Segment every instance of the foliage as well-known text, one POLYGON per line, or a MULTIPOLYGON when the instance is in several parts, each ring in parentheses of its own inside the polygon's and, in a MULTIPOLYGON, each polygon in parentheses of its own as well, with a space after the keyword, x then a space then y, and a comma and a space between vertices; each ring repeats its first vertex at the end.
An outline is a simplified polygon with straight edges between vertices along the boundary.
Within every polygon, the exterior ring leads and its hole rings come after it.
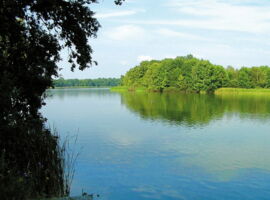
POLYGON ((107 78, 89 79, 67 79, 59 78, 61 79, 54 80, 53 83, 54 87, 111 87, 120 85, 120 79, 114 78, 107 78))
MULTIPOLYGON (((71 65, 71 71, 77 67, 82 70, 97 63, 92 58, 92 49, 88 40, 95 37, 100 25, 94 16, 95 13, 90 9, 90 5, 98 0, 2 0, 0 3, 0 19, 1 23, 0 30, 0 124, 0 154, 2 158, 0 179, 0 189, 1 199, 22 199, 40 196, 61 196, 68 193, 65 189, 65 181, 62 177, 63 174, 61 156, 57 153, 58 143, 58 139, 53 136, 48 128, 44 128, 45 120, 41 115, 39 110, 44 103, 44 94, 46 89, 53 86, 53 81, 52 77, 58 77, 58 68, 57 64, 60 59, 60 51, 65 48, 68 49, 68 60, 71 65)), ((121 4, 123 0, 115 0, 115 4, 121 4)))
POLYGON ((210 63, 209 61, 195 58, 191 55, 188 55, 183 57, 178 57, 174 59, 166 59, 159 61, 155 60, 151 61, 145 61, 128 71, 122 79, 122 85, 130 88, 145 87, 151 90, 160 91, 164 91, 164 89, 172 87, 174 88, 178 88, 183 91, 188 92, 194 92, 198 93, 204 91, 210 93, 214 92, 217 88, 226 87, 255 88, 255 87, 268 88, 270 87, 270 68, 266 66, 248 68, 244 67, 238 70, 230 66, 225 69, 224 67, 210 63))

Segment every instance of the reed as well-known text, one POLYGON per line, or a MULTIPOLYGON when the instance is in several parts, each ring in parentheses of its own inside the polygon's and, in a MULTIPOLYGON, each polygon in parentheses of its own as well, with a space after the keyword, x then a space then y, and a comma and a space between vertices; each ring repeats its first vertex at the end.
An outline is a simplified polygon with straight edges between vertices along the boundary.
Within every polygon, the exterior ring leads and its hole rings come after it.
POLYGON ((260 88, 249 89, 241 88, 220 88, 215 91, 215 94, 219 95, 222 94, 243 94, 260 95, 270 95, 270 89, 260 88))
POLYGON ((19 200, 56 197, 63 197, 69 195, 72 181, 74 174, 74 167, 76 159, 78 155, 70 150, 70 141, 66 139, 62 142, 57 131, 44 128, 40 130, 35 129, 31 130, 17 127, 15 130, 9 132, 9 136, 5 138, 5 143, 0 143, 1 148, 0 157, 0 188, 1 200, 19 200))

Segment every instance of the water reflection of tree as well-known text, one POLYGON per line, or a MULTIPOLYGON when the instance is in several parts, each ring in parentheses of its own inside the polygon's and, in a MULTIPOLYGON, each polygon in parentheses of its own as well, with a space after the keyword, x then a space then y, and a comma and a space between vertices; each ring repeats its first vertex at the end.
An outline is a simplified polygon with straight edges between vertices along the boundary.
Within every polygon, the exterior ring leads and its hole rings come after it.
POLYGON ((270 96, 257 96, 237 95, 233 96, 225 95, 221 96, 193 94, 178 94, 172 93, 168 94, 156 93, 133 93, 129 92, 121 94, 122 102, 128 108, 134 112, 139 114, 142 118, 156 120, 163 120, 174 124, 199 125, 207 124, 211 121, 223 117, 225 113, 232 113, 239 114, 243 117, 254 117, 255 114, 257 119, 262 119, 269 118, 270 110, 270 96))

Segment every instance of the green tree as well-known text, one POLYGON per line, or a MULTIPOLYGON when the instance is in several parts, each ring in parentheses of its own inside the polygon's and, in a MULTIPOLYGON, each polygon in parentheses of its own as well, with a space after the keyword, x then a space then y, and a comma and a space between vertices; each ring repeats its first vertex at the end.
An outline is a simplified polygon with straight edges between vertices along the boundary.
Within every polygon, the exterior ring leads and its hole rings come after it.
POLYGON ((267 67, 253 67, 252 66, 250 74, 251 73, 252 84, 256 86, 257 87, 264 87, 262 88, 266 87, 267 81, 267 67))
POLYGON ((192 70, 192 66, 195 64, 194 61, 193 57, 187 60, 185 58, 179 57, 175 59, 180 70, 180 73, 178 77, 178 86, 181 90, 186 91, 191 91, 192 83, 193 85, 191 74, 192 70))
POLYGON ((165 85, 164 84, 164 73, 162 73, 161 68, 161 67, 160 63, 154 63, 150 65, 145 75, 143 81, 144 79, 144 85, 146 85, 149 89, 154 90, 160 90, 164 89, 165 85))
POLYGON ((239 86, 243 88, 253 88, 255 87, 254 83, 252 83, 251 75, 251 71, 250 69, 246 67, 242 67, 239 71, 239 86))
POLYGON ((123 85, 130 87, 145 87, 150 89, 159 90, 170 87, 175 87, 187 92, 199 92, 204 91, 210 93, 221 87, 240 87, 244 88, 265 87, 270 87, 270 68, 266 66, 248 68, 244 67, 238 70, 230 66, 225 69, 221 66, 213 64, 206 60, 201 60, 196 58, 191 55, 180 57, 173 59, 166 59, 159 61, 151 61, 143 62, 139 65, 129 70, 123 78, 123 85))
POLYGON ((228 81, 226 86, 231 87, 239 87, 238 78, 238 70, 234 69, 232 66, 228 66, 226 69, 226 70, 228 77, 228 81))
POLYGON ((219 88, 223 87, 228 85, 228 81, 229 81, 228 75, 225 70, 222 66, 214 66, 213 64, 210 68, 210 72, 208 72, 207 77, 209 77, 210 80, 209 80, 206 91, 208 92, 212 92, 219 88))

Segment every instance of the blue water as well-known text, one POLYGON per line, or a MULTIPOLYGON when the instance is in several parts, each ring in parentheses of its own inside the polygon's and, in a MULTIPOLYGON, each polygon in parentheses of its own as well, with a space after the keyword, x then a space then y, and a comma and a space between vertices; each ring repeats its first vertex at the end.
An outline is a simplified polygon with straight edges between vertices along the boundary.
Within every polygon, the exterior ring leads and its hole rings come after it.
POLYGON ((113 93, 106 89, 56 89, 49 91, 50 97, 46 100, 47 104, 42 110, 43 115, 48 118, 48 125, 57 129, 63 139, 68 136, 74 142, 74 135, 78 137, 76 145, 70 145, 79 155, 75 168, 76 170, 72 186, 72 195, 80 195, 82 190, 100 195, 99 200, 145 200, 160 199, 177 200, 181 199, 190 200, 270 200, 270 97, 258 96, 254 97, 246 96, 237 97, 229 96, 166 94, 129 93, 113 93))

